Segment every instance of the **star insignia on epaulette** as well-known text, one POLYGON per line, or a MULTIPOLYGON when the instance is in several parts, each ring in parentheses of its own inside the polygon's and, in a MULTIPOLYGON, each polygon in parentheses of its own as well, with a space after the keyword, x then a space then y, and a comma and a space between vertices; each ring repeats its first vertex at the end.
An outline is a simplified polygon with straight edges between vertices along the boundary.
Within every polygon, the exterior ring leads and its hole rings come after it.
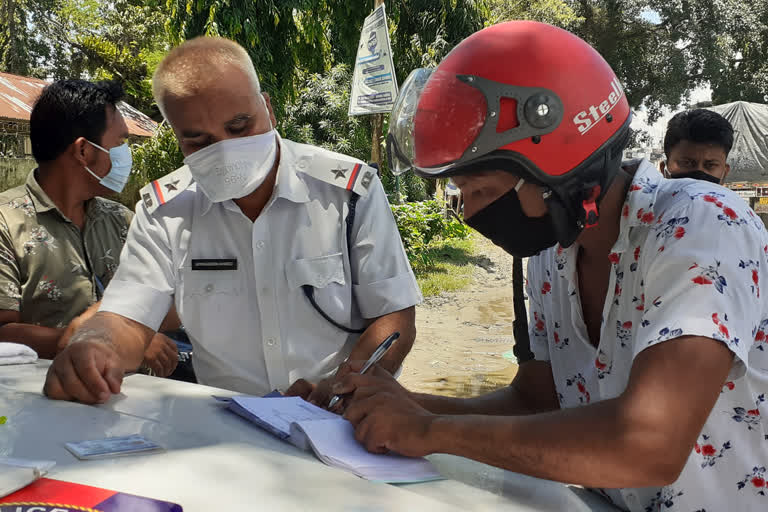
POLYGON ((168 192, 177 190, 177 185, 179 184, 180 180, 177 179, 172 182, 166 183, 165 186, 166 187, 168 192))
POLYGON ((334 179, 338 179, 339 178, 345 179, 346 177, 346 172, 350 169, 346 169, 342 168, 340 164, 335 169, 331 169, 331 171, 334 175, 334 179))

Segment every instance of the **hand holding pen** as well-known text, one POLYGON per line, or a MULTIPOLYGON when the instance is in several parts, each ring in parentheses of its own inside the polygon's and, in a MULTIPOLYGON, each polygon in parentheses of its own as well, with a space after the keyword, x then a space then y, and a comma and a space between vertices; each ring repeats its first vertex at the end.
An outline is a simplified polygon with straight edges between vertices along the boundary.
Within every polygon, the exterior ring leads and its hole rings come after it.
MULTIPOLYGON (((381 343, 362 367, 359 373, 364 374, 372 367, 380 361, 394 343, 400 336, 400 332, 394 332, 381 343)), ((344 397, 339 395, 334 395, 330 401, 327 408, 332 409, 344 397)))

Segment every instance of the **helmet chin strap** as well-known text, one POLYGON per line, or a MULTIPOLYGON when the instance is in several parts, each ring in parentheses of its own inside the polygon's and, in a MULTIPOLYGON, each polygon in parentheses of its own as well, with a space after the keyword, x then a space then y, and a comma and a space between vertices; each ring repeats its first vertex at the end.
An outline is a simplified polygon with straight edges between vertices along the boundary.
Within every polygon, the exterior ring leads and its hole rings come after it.
POLYGON ((518 182, 515 186, 514 189, 516 193, 519 193, 520 188, 521 189, 525 182, 525 179, 521 177, 518 182))

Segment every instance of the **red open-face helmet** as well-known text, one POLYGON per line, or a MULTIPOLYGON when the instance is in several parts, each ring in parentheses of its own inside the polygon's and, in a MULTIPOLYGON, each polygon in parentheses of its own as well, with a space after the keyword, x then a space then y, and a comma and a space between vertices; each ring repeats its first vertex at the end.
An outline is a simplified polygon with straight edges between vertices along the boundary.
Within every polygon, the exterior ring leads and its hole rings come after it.
POLYGON ((606 61, 587 43, 567 31, 542 23, 526 21, 512 21, 483 29, 464 40, 452 50, 434 70, 416 69, 404 83, 391 115, 387 143, 391 170, 396 174, 411 169, 424 177, 441 177, 490 170, 510 171, 544 187, 550 213, 561 244, 570 246, 582 228, 597 223, 597 203, 619 169, 622 152, 628 140, 631 112, 621 84, 606 61))

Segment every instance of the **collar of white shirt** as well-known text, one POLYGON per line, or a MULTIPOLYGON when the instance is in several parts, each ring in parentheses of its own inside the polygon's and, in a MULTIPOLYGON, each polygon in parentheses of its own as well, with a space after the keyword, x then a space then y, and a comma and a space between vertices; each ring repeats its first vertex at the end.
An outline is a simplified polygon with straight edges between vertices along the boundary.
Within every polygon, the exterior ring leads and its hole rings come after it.
MULTIPOLYGON (((308 155, 297 155, 295 146, 288 141, 283 141, 281 137, 277 135, 279 149, 279 163, 274 192, 268 206, 278 198, 284 198, 295 203, 306 203, 310 200, 308 187, 297 174, 295 167, 297 163, 312 157, 308 155)), ((202 204, 201 215, 208 214, 213 204, 206 195, 202 194, 202 204)), ((231 199, 222 203, 223 207, 231 211, 240 212, 239 208, 231 199)))
MULTIPOLYGON (((624 165, 626 170, 636 170, 623 207, 619 235, 611 251, 612 257, 616 257, 626 251, 629 246, 630 233, 633 228, 653 223, 656 219, 653 212, 653 207, 656 201, 659 184, 663 178, 660 172, 647 159, 630 161, 624 165)), ((578 251, 578 244, 574 244, 568 248, 564 248, 558 245, 556 251, 558 273, 574 287, 573 279, 578 251)))

